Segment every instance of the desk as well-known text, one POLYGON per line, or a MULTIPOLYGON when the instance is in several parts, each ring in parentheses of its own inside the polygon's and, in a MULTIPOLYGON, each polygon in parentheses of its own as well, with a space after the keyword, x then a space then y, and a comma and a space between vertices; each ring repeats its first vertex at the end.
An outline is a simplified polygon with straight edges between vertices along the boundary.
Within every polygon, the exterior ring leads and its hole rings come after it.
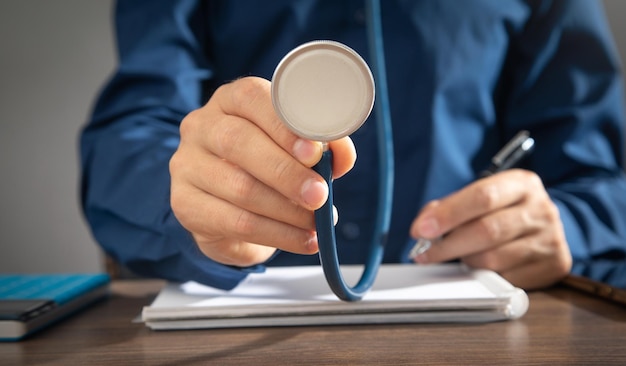
POLYGON ((150 330, 140 323, 131 323, 143 306, 149 304, 164 283, 157 280, 114 281, 110 298, 24 341, 17 343, 0 343, 0 364, 5 365, 178 365, 309 365, 342 364, 412 365, 489 364, 497 365, 518 364, 566 364, 571 365, 626 364, 626 307, 561 287, 530 293, 530 310, 521 320, 483 324, 430 324, 268 328, 178 331, 157 332, 150 330))

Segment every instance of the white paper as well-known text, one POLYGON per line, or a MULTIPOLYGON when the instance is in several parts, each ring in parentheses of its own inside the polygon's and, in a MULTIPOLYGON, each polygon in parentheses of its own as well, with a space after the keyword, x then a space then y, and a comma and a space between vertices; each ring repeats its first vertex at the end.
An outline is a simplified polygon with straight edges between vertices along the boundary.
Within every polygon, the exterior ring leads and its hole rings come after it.
MULTIPOLYGON (((225 291, 190 282, 182 284, 169 283, 150 306, 143 309, 143 320, 152 325, 163 321, 170 322, 174 328, 184 320, 185 327, 211 327, 211 322, 225 326, 242 324, 246 326, 281 325, 290 323, 276 318, 297 317, 299 324, 322 324, 339 323, 368 322, 367 313, 386 314, 387 319, 396 322, 427 319, 430 311, 433 315, 432 319, 442 320, 442 314, 456 321, 465 317, 469 321, 480 319, 498 320, 518 317, 524 314, 528 306, 526 294, 508 283, 494 272, 483 270, 471 270, 457 263, 427 266, 407 265, 382 265, 372 290, 359 302, 345 302, 338 299, 330 290, 320 266, 280 267, 268 268, 266 272, 252 274, 232 291, 225 291), (239 323, 233 319, 249 319, 239 323), (421 312, 420 316, 411 318, 417 312, 421 312)), ((358 266, 342 266, 342 272, 348 283, 354 284, 361 274, 362 268, 358 266)))

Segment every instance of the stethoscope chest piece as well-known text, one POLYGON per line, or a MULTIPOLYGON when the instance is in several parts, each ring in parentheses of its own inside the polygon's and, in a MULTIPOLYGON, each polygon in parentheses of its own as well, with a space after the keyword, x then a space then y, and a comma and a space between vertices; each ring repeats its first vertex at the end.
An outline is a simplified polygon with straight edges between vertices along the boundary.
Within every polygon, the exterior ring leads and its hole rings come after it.
POLYGON ((341 138, 354 132, 365 122, 373 107, 375 96, 374 80, 368 66, 361 56, 350 48, 338 42, 322 40, 306 43, 292 50, 279 62, 272 79, 272 99, 276 113, 289 128, 298 136, 312 140, 327 142, 341 138))

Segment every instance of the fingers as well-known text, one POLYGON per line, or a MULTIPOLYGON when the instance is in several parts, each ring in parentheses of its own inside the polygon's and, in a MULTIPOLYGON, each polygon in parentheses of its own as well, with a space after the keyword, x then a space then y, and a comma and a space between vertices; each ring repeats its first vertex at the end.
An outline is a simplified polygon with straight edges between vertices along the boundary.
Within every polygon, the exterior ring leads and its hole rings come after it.
POLYGON ((236 253, 242 250, 241 245, 252 243, 268 246, 300 254, 313 254, 317 252, 317 246, 316 237, 313 231, 300 228, 249 211, 214 196, 205 194, 191 186, 179 187, 182 192, 176 192, 177 199, 172 201, 172 206, 179 221, 184 222, 186 228, 191 232, 200 248, 203 252, 220 253, 220 256, 238 258, 237 262, 232 264, 242 265, 247 260, 236 255, 236 253), (230 246, 226 247, 214 247, 214 244, 222 242, 226 237, 230 246))
POLYGON ((503 246, 467 257, 460 259, 470 267, 490 269, 497 272, 514 285, 527 290, 539 289, 552 285, 565 277, 570 272, 572 265, 572 256, 565 241, 546 241, 540 235, 526 237, 503 246))
POLYGON ((348 137, 343 137, 345 138, 330 142, 329 147, 333 152, 333 179, 338 179, 344 175, 353 168, 356 161, 357 154, 356 153, 356 149, 352 140, 348 137))
POLYGON ((208 154, 203 155, 191 157, 196 163, 194 166, 184 165, 179 169, 191 170, 184 174, 189 177, 189 183, 202 192, 210 194, 241 208, 272 219, 283 222, 302 229, 315 230, 314 214, 289 200, 270 187, 259 182, 243 169, 227 161, 208 154), (193 170, 199 170, 205 174, 193 174, 193 170))
POLYGON ((476 181, 465 188, 441 200, 434 201, 428 204, 413 223, 410 232, 413 237, 435 238, 444 234, 461 225, 484 215, 490 212, 510 206, 525 199, 531 190, 545 191, 539 178, 533 172, 517 169, 505 172, 476 181))
MULTIPOLYGON (((240 117, 244 120, 251 122, 270 137, 276 143, 289 152, 294 145, 298 137, 289 130, 280 120, 274 111, 271 99, 271 83, 267 80, 254 77, 247 77, 222 86, 216 91, 213 98, 206 106, 218 108, 224 115, 240 117)), ((310 160, 307 165, 311 166, 317 162, 321 156, 321 146, 320 144, 317 159, 313 156, 308 156, 303 160, 310 160)))
POLYGON ((542 220, 529 213, 530 207, 515 207, 501 210, 488 214, 454 229, 422 256, 417 259, 423 262, 441 262, 467 256, 477 252, 481 252, 512 241, 525 235, 529 235, 542 229, 545 224, 542 220))
POLYGON ((501 272, 502 276, 515 286, 528 290, 532 290, 544 288, 552 285, 563 279, 570 272, 572 265, 571 254, 559 257, 557 261, 538 260, 531 262, 524 266, 517 266, 512 269, 501 272))
POLYGON ((538 234, 525 237, 514 241, 506 245, 497 247, 490 250, 462 258, 462 262, 471 267, 489 269, 499 273, 510 282, 517 286, 528 290, 541 288, 551 285, 560 280, 570 272, 572 264, 571 254, 565 240, 555 240, 547 235, 538 234))
POLYGON ((222 115, 220 119, 205 123, 205 136, 203 141, 206 152, 228 161, 240 167, 261 182, 273 188, 289 199, 311 210, 319 208, 326 200, 328 193, 328 188, 322 177, 307 167, 301 164, 288 153, 274 142, 271 138, 256 126, 241 118, 222 115))
POLYGON ((210 220, 214 223, 214 228, 206 235, 218 235, 229 238, 236 238, 240 241, 264 245, 299 254, 314 254, 318 251, 316 237, 312 231, 294 227, 282 222, 258 215, 210 196, 204 196, 207 204, 219 209, 210 212, 205 215, 200 215, 196 232, 203 236, 202 224, 210 220))
MULTIPOLYGON (((265 79, 253 77, 247 77, 222 86, 216 91, 215 96, 207 106, 219 108, 226 115, 237 116, 251 122, 264 132, 278 145, 291 154, 307 167, 312 167, 320 160, 322 152, 322 143, 301 139, 289 130, 275 113, 271 99, 271 83, 265 79)), ((334 153, 333 169, 335 177, 340 177, 353 167, 356 157, 356 152, 354 146, 349 136, 329 143, 334 153)))
POLYGON ((499 273, 516 286, 526 289, 537 289, 551 285, 560 280, 570 272, 572 265, 572 256, 567 243, 561 222, 556 207, 545 209, 549 212, 546 217, 553 217, 541 229, 501 245, 470 255, 461 258, 462 261, 472 267, 490 269, 499 273))
MULTIPOLYGON (((328 187, 320 176, 308 168, 319 161, 322 151, 322 145, 316 142, 300 139, 287 129, 274 113, 269 92, 269 81, 257 78, 248 78, 220 87, 205 109, 199 110, 184 120, 181 126, 181 135, 185 136, 187 124, 201 124, 200 132, 195 128, 190 128, 194 138, 210 153, 227 160, 240 167, 265 184, 272 187, 291 200, 308 209, 313 210, 322 206, 328 196, 328 187)), ((356 156, 352 142, 348 138, 331 143, 334 151, 335 175, 340 176, 352 167, 356 156)))
POLYGON ((490 269, 500 273, 514 284, 527 289, 546 286, 555 282, 568 273, 571 268, 571 256, 557 208, 548 195, 540 180, 534 173, 521 170, 504 172, 479 181, 445 198, 431 203, 425 208, 412 225, 411 234, 424 237, 445 235, 427 251, 414 259, 419 263, 435 263, 458 259, 473 267, 490 269))
MULTIPOLYGON (((221 263, 241 266, 259 263, 267 259, 276 248, 300 254, 314 254, 317 250, 313 210, 322 206, 328 197, 328 187, 320 175, 310 168, 322 158, 322 144, 297 137, 277 118, 272 106, 269 81, 258 78, 248 77, 220 87, 205 106, 188 114, 180 124, 181 141, 170 161, 172 210, 181 224, 189 231, 204 254, 221 263)), ((339 177, 352 168, 357 154, 349 137, 329 143, 334 153, 334 177, 339 177)))

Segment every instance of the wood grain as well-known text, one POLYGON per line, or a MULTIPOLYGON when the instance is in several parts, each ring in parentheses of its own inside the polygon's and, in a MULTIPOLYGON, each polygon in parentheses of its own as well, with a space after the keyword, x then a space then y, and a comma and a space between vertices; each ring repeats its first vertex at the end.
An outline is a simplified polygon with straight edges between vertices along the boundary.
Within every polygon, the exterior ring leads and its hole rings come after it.
POLYGON ((355 365, 367 364, 386 365, 515 365, 554 364, 559 365, 626 364, 626 307, 561 287, 530 293, 530 310, 523 318, 515 321, 481 324, 429 324, 233 329, 155 332, 132 320, 149 303, 163 283, 159 281, 115 281, 112 297, 22 342, 0 344, 0 365, 208 365, 212 364, 227 365, 334 365, 338 364, 355 365))

